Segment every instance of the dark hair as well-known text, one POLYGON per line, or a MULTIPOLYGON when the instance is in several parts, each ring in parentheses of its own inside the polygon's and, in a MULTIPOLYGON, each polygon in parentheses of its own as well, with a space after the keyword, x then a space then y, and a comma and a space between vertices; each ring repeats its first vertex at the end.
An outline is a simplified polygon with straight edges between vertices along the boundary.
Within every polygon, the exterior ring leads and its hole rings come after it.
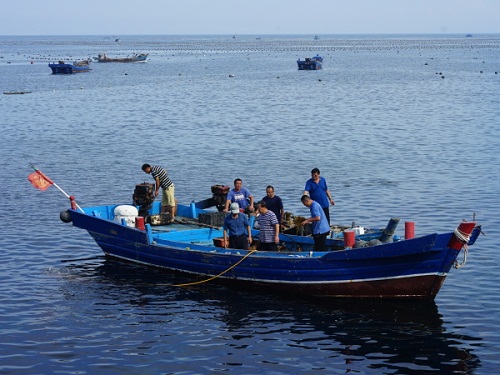
POLYGON ((301 202, 305 203, 303 202, 307 201, 312 199, 308 196, 308 195, 304 194, 301 198, 301 202))
POLYGON ((272 185, 268 185, 266 188, 266 191, 268 189, 272 189, 274 191, 275 190, 273 186, 272 185))
POLYGON ((262 200, 258 202, 258 206, 259 204, 261 208, 262 207, 266 208, 267 206, 266 202, 262 200))
POLYGON ((243 181, 239 178, 236 178, 233 183, 234 184, 238 181, 242 182, 243 181))
POLYGON ((148 164, 143 164, 142 166, 142 170, 145 171, 146 169, 152 167, 148 164))
POLYGON ((311 174, 316 174, 314 173, 320 174, 320 170, 317 168, 313 168, 311 172, 311 174))

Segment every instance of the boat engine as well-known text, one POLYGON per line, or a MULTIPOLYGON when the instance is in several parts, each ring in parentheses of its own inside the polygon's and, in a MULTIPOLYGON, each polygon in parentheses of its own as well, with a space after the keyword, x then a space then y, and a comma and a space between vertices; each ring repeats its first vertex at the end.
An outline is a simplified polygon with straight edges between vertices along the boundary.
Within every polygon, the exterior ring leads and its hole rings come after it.
POLYGON ((135 186, 133 197, 133 204, 139 207, 139 216, 145 217, 148 215, 148 211, 151 207, 155 199, 154 191, 155 185, 151 183, 144 182, 135 186))
POLYGON ((229 191, 230 191, 230 187, 226 185, 214 185, 210 187, 213 195, 212 198, 214 204, 217 208, 220 213, 223 209, 224 209, 229 191))

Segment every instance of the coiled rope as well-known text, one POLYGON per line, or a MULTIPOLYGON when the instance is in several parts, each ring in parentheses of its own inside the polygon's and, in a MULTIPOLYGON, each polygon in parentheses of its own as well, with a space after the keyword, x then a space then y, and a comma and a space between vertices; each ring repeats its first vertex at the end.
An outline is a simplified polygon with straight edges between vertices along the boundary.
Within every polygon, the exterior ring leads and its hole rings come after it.
POLYGON ((468 252, 468 243, 470 239, 471 235, 460 231, 458 227, 454 230, 454 234, 458 241, 462 243, 463 245, 462 249, 464 252, 463 260, 460 264, 457 259, 454 263, 454 268, 458 269, 466 264, 468 252))
POLYGON ((214 276, 204 280, 188 283, 178 284, 172 285, 178 287, 195 285, 211 281, 221 276, 237 266, 244 260, 249 256, 254 253, 258 251, 256 250, 251 250, 242 258, 237 262, 231 266, 227 269, 217 275, 214 276))

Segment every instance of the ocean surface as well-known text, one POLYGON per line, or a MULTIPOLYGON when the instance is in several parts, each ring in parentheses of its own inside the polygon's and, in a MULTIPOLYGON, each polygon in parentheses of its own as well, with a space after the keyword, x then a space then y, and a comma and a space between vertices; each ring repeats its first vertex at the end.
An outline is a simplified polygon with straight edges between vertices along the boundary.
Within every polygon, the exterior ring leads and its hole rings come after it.
MULTIPOLYGON (((0 374, 344 374, 496 374, 500 368, 500 247, 495 238, 500 235, 500 35, 415 35, 311 36, 234 36, 74 36, 0 37, 0 149, 2 234, 0 238, 0 374), (299 198, 312 168, 318 167, 328 183, 336 203, 331 210, 333 223, 383 228, 391 217, 416 222, 416 235, 453 230, 461 220, 477 219, 485 232, 470 249, 465 267, 452 269, 434 302, 316 300, 244 291, 211 283, 188 288, 171 286, 191 279, 155 269, 108 260, 86 232, 59 221, 59 212, 69 207, 69 200, 53 186, 42 193, 27 181, 31 161, 81 205, 130 203, 135 185, 152 179, 141 171, 142 163, 159 164, 167 168, 176 186, 176 197, 182 204, 211 197, 211 184, 228 184, 239 177, 256 198, 264 197, 267 184, 274 185, 287 210, 299 215, 308 215, 299 198), (101 52, 123 57, 135 53, 150 53, 144 64, 91 64, 91 72, 68 76, 51 74, 48 61, 90 59, 101 52), (325 58, 322 71, 297 71, 296 60, 320 53, 325 58)), ((404 235, 403 224, 395 232, 404 235)))

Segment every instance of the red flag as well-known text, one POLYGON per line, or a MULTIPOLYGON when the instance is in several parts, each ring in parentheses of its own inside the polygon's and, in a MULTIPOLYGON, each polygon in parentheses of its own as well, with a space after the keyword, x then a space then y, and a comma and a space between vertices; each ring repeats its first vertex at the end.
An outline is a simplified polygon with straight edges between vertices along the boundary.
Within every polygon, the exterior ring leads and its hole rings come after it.
POLYGON ((36 188, 41 190, 43 191, 50 187, 53 183, 53 181, 41 172, 37 170, 29 175, 28 179, 36 188))

